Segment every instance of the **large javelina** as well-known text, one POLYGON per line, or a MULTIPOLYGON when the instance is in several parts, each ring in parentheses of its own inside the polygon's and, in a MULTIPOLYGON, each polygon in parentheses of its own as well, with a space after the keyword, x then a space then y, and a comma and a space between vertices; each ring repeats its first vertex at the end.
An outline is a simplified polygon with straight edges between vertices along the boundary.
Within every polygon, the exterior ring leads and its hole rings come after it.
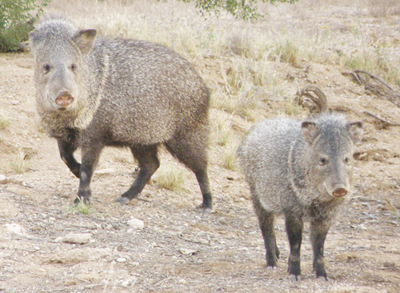
POLYGON ((238 157, 248 183, 264 240, 266 251, 267 268, 274 268, 279 254, 274 231, 274 214, 284 213, 290 248, 290 254, 288 264, 288 270, 291 280, 298 280, 300 273, 300 250, 304 220, 310 220, 310 238, 313 249, 313 267, 317 277, 321 276, 327 278, 323 259, 325 238, 331 225, 341 206, 348 201, 353 185, 353 146, 359 140, 362 133, 362 126, 361 122, 348 123, 342 115, 325 113, 303 121, 281 118, 265 120, 254 125, 242 142, 238 149, 238 157))
POLYGON ((190 63, 173 51, 161 45, 139 40, 98 37, 95 29, 78 30, 68 19, 49 17, 42 20, 29 35, 30 46, 34 56, 37 108, 43 128, 57 140, 61 157, 74 175, 80 179, 77 201, 81 199, 90 203, 90 182, 102 149, 106 146, 129 147, 138 162, 140 170, 131 188, 116 200, 124 205, 137 196, 159 166, 157 149, 160 144, 164 144, 170 153, 176 157, 195 173, 203 196, 202 208, 208 213, 212 207, 212 199, 207 171, 207 155, 209 93, 203 81, 190 63), (73 155, 77 148, 82 149, 82 163, 78 163, 73 155))

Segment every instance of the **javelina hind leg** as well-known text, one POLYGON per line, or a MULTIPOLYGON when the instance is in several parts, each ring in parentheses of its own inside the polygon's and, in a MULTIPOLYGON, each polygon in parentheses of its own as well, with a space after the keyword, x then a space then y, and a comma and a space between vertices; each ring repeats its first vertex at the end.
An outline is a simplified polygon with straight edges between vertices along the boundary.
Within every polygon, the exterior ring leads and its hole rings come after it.
POLYGON ((265 210, 261 205, 257 197, 253 195, 253 200, 255 211, 258 217, 260 229, 261 229, 264 241, 266 252, 267 269, 272 269, 277 266, 277 260, 279 257, 280 252, 276 244, 276 237, 274 231, 274 214, 265 210))
POLYGON ((298 281, 301 273, 300 262, 300 253, 302 238, 302 233, 304 224, 302 219, 293 215, 292 216, 289 211, 288 213, 285 213, 285 221, 286 229, 288 236, 290 247, 290 254, 288 264, 288 268, 289 276, 292 281, 298 281))
POLYGON ((185 133, 185 135, 178 136, 169 141, 165 144, 169 152, 195 173, 198 182, 203 196, 203 203, 198 207, 203 209, 203 214, 207 214, 211 212, 212 206, 212 196, 207 170, 207 156, 206 151, 207 147, 206 142, 207 141, 206 137, 202 137, 201 132, 192 135, 189 133, 185 133))
POLYGON ((116 201, 122 204, 128 204, 132 199, 137 197, 141 192, 151 177, 159 167, 160 163, 158 158, 157 149, 157 145, 152 145, 148 146, 139 146, 131 147, 132 152, 139 165, 139 172, 130 189, 120 196, 116 201))
POLYGON ((324 243, 329 229, 329 225, 322 221, 312 221, 310 226, 311 230, 310 237, 313 249, 313 269, 316 273, 316 277, 324 277, 327 281, 327 276, 324 265, 324 243))
POLYGON ((100 143, 94 142, 90 144, 90 148, 88 147, 82 147, 82 162, 80 168, 80 181, 79 185, 78 196, 75 200, 76 204, 82 201, 87 204, 89 204, 91 195, 90 184, 92 176, 93 176, 94 170, 97 165, 99 158, 101 152, 104 146, 100 143))
POLYGON ((57 141, 61 158, 76 177, 79 178, 80 166, 80 165, 76 160, 73 155, 77 148, 77 144, 72 143, 68 142, 58 139, 57 141))

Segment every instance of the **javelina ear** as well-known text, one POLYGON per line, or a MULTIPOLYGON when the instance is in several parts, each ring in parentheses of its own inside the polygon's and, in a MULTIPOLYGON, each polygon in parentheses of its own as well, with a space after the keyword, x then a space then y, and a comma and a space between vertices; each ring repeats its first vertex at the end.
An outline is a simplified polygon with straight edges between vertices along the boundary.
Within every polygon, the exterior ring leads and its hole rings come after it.
POLYGON ((81 30, 76 33, 73 38, 73 40, 77 45, 83 55, 85 55, 91 52, 93 48, 97 32, 95 29, 84 29, 86 30, 81 30))
POLYGON ((353 122, 347 124, 346 127, 347 130, 351 139, 352 139, 353 143, 356 143, 360 141, 363 133, 362 123, 360 122, 353 122))
POLYGON ((303 138, 307 143, 312 144, 315 139, 318 135, 320 131, 320 130, 319 126, 315 123, 310 121, 304 121, 301 126, 302 128, 302 134, 303 138))

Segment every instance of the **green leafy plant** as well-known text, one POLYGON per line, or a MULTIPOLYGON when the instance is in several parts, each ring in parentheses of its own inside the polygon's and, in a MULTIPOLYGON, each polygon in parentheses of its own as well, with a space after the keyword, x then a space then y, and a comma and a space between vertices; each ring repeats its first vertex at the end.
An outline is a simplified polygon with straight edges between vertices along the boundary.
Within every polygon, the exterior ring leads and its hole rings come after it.
POLYGON ((43 14, 43 8, 52 0, 0 0, 0 51, 7 52, 17 51, 20 43, 26 41, 28 38, 28 34, 33 28, 33 22, 43 14))
MULTIPOLYGON (((191 2, 195 2, 196 8, 198 8, 202 14, 209 13, 214 13, 218 16, 223 9, 238 18, 241 18, 245 20, 257 19, 257 18, 266 16, 265 14, 259 13, 257 5, 259 1, 257 0, 246 0, 248 1, 240 0, 181 0, 187 3, 191 2)), ((275 4, 278 2, 284 3, 288 3, 293 4, 299 0, 262 0, 263 3, 268 3, 275 4)))

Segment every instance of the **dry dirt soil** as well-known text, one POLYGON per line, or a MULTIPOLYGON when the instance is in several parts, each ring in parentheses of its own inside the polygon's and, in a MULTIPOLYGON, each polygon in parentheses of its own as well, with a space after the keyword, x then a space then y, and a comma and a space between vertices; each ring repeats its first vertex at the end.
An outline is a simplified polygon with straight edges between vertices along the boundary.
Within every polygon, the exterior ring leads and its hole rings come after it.
MULTIPOLYGON (((367 111, 395 124, 400 122, 400 109, 382 97, 366 90, 340 69, 332 65, 310 63, 303 61, 295 67, 284 63, 274 65, 282 81, 290 84, 293 79, 300 85, 312 83, 321 87, 327 95, 332 109, 345 114, 352 120, 362 120, 365 127, 364 139, 357 147, 355 170, 355 189, 352 199, 328 234, 325 252, 328 280, 316 279, 312 271, 312 253, 306 227, 302 249, 302 279, 296 283, 289 281, 287 274, 288 245, 282 217, 277 219, 276 230, 281 257, 276 271, 266 271, 265 250, 246 184, 240 171, 225 170, 217 163, 219 154, 211 145, 209 171, 214 197, 214 209, 210 216, 204 219, 195 207, 202 201, 195 177, 162 149, 161 155, 162 168, 182 168, 186 175, 185 190, 174 192, 157 187, 156 178, 146 186, 140 197, 124 207, 113 201, 129 187, 134 179, 136 166, 128 150, 108 148, 104 152, 92 183, 93 199, 90 214, 76 213, 70 207, 77 192, 78 182, 59 157, 56 141, 39 130, 36 122, 33 77, 33 57, 28 53, 0 54, 0 109, 10 120, 9 126, 0 132, 0 182, 0 292, 247 292, 400 292, 400 135, 398 126, 391 126, 365 113, 367 111), (9 166, 16 152, 23 152, 28 168, 23 174, 15 174, 9 166), (59 240, 70 233, 83 234, 91 238, 84 244, 64 242, 59 240), (133 219, 143 220, 144 228, 132 228, 128 222, 133 219)), ((198 70, 208 80, 221 78, 213 68, 220 68, 220 63, 209 57, 198 70)), ((390 38, 400 40, 398 32, 400 17, 393 17, 389 20, 364 21, 382 27, 389 24, 390 38)), ((271 99, 266 110, 266 117, 273 117, 277 111, 284 109, 284 101, 271 99)), ((244 135, 241 119, 235 119, 239 135, 244 135)), ((298 88, 293 88, 287 95, 293 95, 298 88)), ((210 118, 218 113, 212 110, 210 118)))

